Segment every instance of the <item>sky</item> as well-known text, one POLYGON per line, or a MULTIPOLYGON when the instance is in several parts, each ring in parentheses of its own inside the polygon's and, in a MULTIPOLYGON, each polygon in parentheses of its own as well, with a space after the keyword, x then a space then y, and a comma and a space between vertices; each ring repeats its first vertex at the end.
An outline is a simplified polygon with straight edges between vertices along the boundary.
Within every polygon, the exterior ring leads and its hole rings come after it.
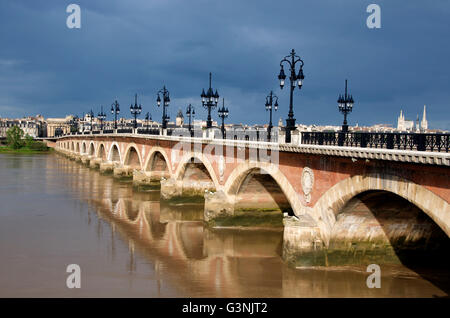
MULTIPOLYGON (((62 117, 68 114, 80 115, 91 110, 98 113, 102 104, 107 111, 117 98, 122 110, 122 115, 131 118, 129 107, 136 93, 145 113, 150 112, 153 118, 160 121, 162 110, 156 106, 156 92, 165 85, 170 92, 171 102, 168 111, 173 121, 179 108, 185 111, 189 102, 195 107, 197 119, 206 119, 206 111, 201 104, 200 92, 208 87, 208 73, 213 72, 212 84, 229 110, 227 122, 253 124, 268 123, 269 114, 264 110, 265 98, 272 89, 279 98, 279 109, 274 115, 274 121, 287 118, 289 103, 289 89, 280 90, 278 78, 280 60, 294 49, 304 61, 304 86, 294 91, 294 113, 298 124, 341 125, 343 117, 338 111, 336 99, 344 92, 345 79, 349 80, 349 90, 355 101, 353 112, 349 116, 349 125, 395 124, 402 108, 408 120, 415 120, 425 104, 430 128, 450 129, 449 107, 450 103, 450 0, 423 1, 409 0, 384 1, 378 0, 277 0, 110 0, 106 1, 80 0, 1 0, 0 7, 0 117, 18 117, 39 114, 49 117, 62 117), (66 8, 73 2, 81 7, 81 29, 69 29, 66 24, 67 16, 66 8), (373 2, 381 7, 381 29, 368 29, 366 7, 373 2)), ((211 115, 218 120, 216 108, 211 115)))

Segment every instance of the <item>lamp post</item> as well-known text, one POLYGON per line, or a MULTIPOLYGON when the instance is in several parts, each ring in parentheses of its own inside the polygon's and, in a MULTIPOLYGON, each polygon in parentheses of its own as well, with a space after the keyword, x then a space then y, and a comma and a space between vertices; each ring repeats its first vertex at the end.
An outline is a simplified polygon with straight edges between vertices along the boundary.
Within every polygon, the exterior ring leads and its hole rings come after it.
POLYGON ((115 101, 111 106, 111 113, 114 114, 114 129, 117 129, 117 116, 120 112, 120 108, 119 104, 116 99, 115 101))
POLYGON ((134 106, 132 103, 130 106, 130 111, 131 113, 134 117, 134 127, 136 130, 137 126, 137 117, 142 111, 142 107, 140 103, 138 106, 137 101, 137 94, 135 94, 135 102, 134 106))
POLYGON ((229 113, 228 108, 225 108, 224 103, 224 97, 223 99, 223 103, 222 107, 218 109, 218 112, 219 116, 222 120, 221 129, 223 138, 227 137, 225 135, 224 119, 227 118, 229 113))
POLYGON ((83 132, 83 134, 86 129, 86 119, 84 111, 82 114, 81 121, 81 130, 80 128, 81 132, 83 132))
POLYGON ((271 132, 273 127, 272 122, 272 114, 273 108, 276 112, 278 108, 278 97, 271 91, 269 95, 266 97, 266 101, 265 105, 266 111, 269 111, 270 116, 269 118, 268 135, 268 139, 270 142, 271 138, 271 132))
POLYGON ((191 135, 192 137, 192 130, 191 121, 191 117, 194 117, 195 115, 195 111, 194 107, 190 104, 189 104, 186 111, 186 115, 187 115, 189 119, 189 123, 188 128, 191 135))
POLYGON ((76 133, 78 130, 78 122, 79 120, 78 116, 75 115, 70 121, 71 130, 69 131, 72 133, 76 133))
POLYGON ((206 95, 204 90, 203 88, 201 96, 202 100, 202 105, 203 107, 208 109, 207 125, 206 128, 212 128, 211 109, 216 107, 218 103, 219 95, 217 91, 213 92, 213 90, 211 86, 211 81, 212 75, 213 74, 209 73, 209 90, 208 88, 206 95))
POLYGON ((100 121, 100 130, 103 131, 103 122, 106 118, 106 114, 103 111, 103 106, 101 106, 101 112, 97 114, 99 115, 97 117, 100 121))
POLYGON ((90 124, 91 122, 90 128, 91 133, 93 130, 93 120, 94 114, 91 108, 91 111, 88 113, 90 117, 90 124))
POLYGON ((148 125, 149 127, 149 121, 153 120, 152 119, 151 114, 148 112, 147 112, 145 117, 146 123, 146 129, 147 133, 149 130, 148 125))
POLYGON ((343 95, 339 95, 339 97, 337 101, 338 103, 338 107, 340 112, 344 114, 344 119, 342 127, 342 132, 348 132, 348 128, 347 117, 348 113, 352 112, 352 110, 354 102, 353 97, 347 93, 347 78, 345 81, 345 94, 343 95))
POLYGON ((169 105, 170 103, 170 99, 169 92, 166 88, 165 85, 157 94, 157 106, 159 107, 161 104, 161 99, 160 94, 162 94, 163 98, 162 100, 163 104, 162 126, 162 129, 166 129, 167 127, 167 122, 170 118, 171 117, 166 114, 166 109, 169 105))
POLYGON ((283 89, 285 82, 286 76, 284 72, 283 63, 287 63, 290 71, 290 76, 289 78, 291 83, 290 88, 290 100, 288 117, 286 120, 286 143, 291 143, 291 131, 295 129, 295 121, 293 109, 293 92, 296 86, 300 89, 302 88, 304 78, 303 69, 304 61, 298 56, 297 56, 294 49, 292 49, 291 53, 280 61, 280 65, 281 69, 278 78, 280 82, 280 88, 283 89), (297 63, 300 63, 300 66, 298 74, 296 74, 296 70, 295 68, 297 63))

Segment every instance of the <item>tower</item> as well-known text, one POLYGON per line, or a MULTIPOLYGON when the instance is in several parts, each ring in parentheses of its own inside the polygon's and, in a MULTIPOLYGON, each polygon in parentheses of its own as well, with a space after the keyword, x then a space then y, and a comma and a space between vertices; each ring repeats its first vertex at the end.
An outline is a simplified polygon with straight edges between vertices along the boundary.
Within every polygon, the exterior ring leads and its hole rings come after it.
POLYGON ((184 117, 182 112, 180 108, 179 110, 176 117, 176 126, 182 126, 184 122, 184 117))
POLYGON ((283 123, 281 116, 278 123, 278 124, 279 127, 283 127, 284 126, 283 123))
POLYGON ((404 115, 402 110, 401 109, 400 114, 398 118, 397 125, 397 129, 401 131, 405 130, 404 119, 404 115))
POLYGON ((421 128, 419 124, 419 114, 417 114, 416 123, 416 131, 417 133, 421 132, 421 128))
POLYGON ((421 129, 422 131, 426 131, 428 128, 428 123, 426 117, 426 105, 424 105, 423 113, 423 117, 421 123, 421 129))

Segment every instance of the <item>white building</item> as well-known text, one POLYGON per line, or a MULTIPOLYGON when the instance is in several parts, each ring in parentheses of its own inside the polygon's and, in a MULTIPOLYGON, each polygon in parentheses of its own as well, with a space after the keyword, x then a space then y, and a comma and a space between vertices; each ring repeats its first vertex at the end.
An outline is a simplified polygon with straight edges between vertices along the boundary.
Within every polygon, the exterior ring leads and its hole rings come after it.
POLYGON ((402 131, 406 131, 413 130, 414 126, 414 121, 407 120, 405 119, 405 115, 401 109, 397 122, 397 130, 402 131))
POLYGON ((11 127, 16 126, 20 127, 24 131, 24 136, 29 135, 34 138, 43 136, 45 131, 45 126, 43 122, 38 118, 34 118, 28 117, 29 118, 16 119, 0 118, 0 137, 6 137, 6 133, 11 127))
POLYGON ((416 125, 413 120, 406 120, 405 118, 405 114, 401 109, 397 122, 397 130, 402 131, 417 131, 424 132, 428 130, 428 123, 426 117, 426 105, 424 105, 423 114, 422 120, 419 123, 419 116, 417 115, 416 125))

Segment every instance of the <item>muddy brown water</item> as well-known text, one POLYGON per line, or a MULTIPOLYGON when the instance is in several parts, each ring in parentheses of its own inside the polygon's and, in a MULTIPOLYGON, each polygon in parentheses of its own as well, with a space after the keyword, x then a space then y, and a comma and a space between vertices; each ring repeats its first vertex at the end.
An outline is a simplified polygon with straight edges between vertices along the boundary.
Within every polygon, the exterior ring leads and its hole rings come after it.
POLYGON ((0 154, 0 297, 434 297, 447 296, 449 288, 402 265, 381 266, 381 288, 369 289, 366 284, 368 274, 365 267, 351 266, 316 269, 297 269, 287 266, 281 258, 282 230, 253 230, 209 229, 202 222, 202 206, 198 204, 171 206, 160 203, 158 191, 137 192, 130 183, 120 182, 58 155, 12 155, 0 154), (81 269, 81 289, 70 289, 65 285, 68 274, 65 270, 69 264, 78 264, 81 269))

